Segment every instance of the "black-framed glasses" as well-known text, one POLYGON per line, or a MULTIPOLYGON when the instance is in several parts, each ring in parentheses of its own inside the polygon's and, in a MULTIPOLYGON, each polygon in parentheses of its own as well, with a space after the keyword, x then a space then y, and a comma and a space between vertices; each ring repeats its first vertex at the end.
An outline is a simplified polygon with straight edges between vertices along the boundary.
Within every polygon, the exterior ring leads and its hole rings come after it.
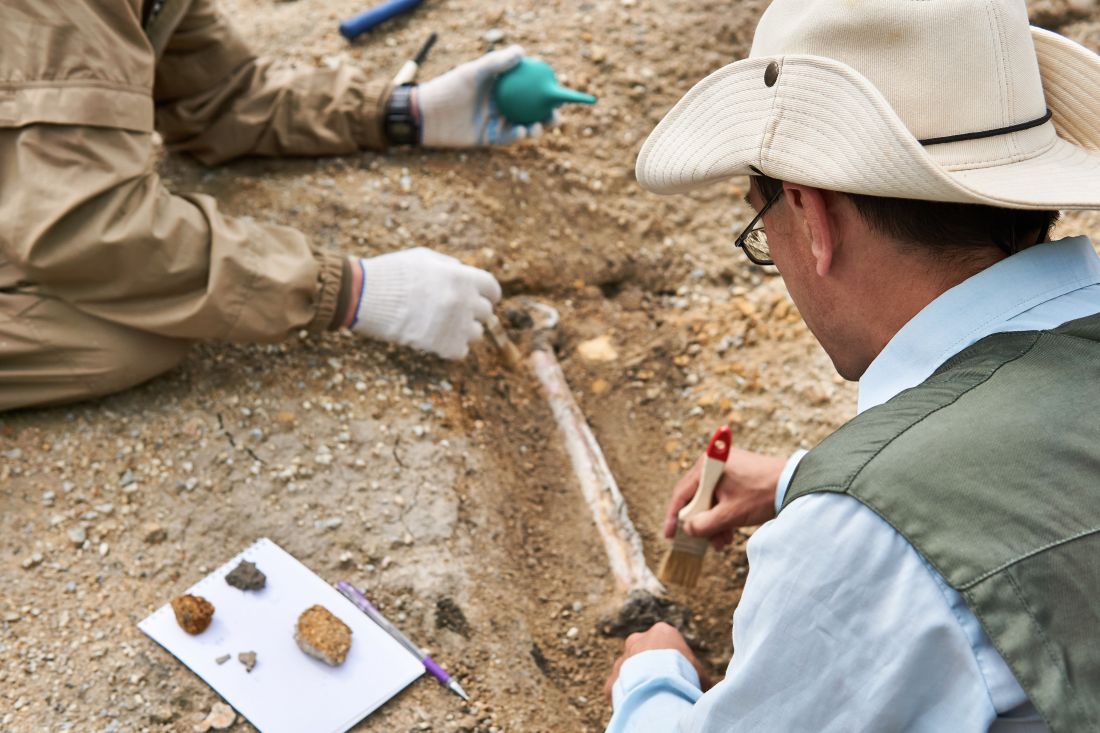
POLYGON ((775 265, 771 258, 767 240, 767 236, 762 223, 762 219, 765 214, 775 203, 783 193, 783 189, 781 189, 771 197, 735 241, 735 246, 742 249, 750 261, 754 264, 762 266, 775 265))

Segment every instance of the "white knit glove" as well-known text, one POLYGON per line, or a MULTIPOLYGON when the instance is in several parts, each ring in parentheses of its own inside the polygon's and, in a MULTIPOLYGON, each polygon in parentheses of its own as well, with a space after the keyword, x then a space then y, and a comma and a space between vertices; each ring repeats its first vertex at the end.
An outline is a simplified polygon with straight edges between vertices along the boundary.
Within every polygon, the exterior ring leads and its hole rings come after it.
POLYGON ((357 261, 363 272, 363 287, 350 330, 375 338, 432 352, 446 359, 462 359, 468 355, 470 344, 482 339, 484 322, 491 316, 493 304, 501 300, 501 289, 495 278, 487 272, 464 264, 453 258, 425 248, 416 248, 357 261))
POLYGON ((445 148, 465 148, 483 145, 504 144, 540 134, 543 128, 542 123, 526 126, 510 123, 498 113, 492 93, 497 77, 517 65, 525 54, 520 46, 514 45, 508 48, 492 52, 455 68, 448 72, 417 87, 414 93, 421 120, 421 142, 424 147, 445 148))

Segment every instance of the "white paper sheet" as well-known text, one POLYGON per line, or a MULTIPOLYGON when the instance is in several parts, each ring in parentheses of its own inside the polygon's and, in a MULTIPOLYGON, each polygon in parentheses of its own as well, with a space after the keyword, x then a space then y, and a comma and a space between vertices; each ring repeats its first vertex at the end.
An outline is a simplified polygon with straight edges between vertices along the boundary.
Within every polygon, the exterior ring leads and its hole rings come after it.
POLYGON ((344 733, 424 673, 422 664, 336 590, 267 538, 260 540, 185 592, 207 598, 216 608, 210 628, 194 637, 180 629, 168 603, 141 622, 138 627, 196 673, 262 733, 344 733), (313 604, 323 605, 352 629, 352 645, 345 663, 334 668, 301 652, 293 638, 298 616, 313 604), (227 584, 223 577, 243 559, 254 563, 266 576, 266 587, 260 591, 242 591, 227 584), (237 659, 239 652, 257 653, 257 664, 250 674, 237 659), (230 653, 231 659, 218 666, 216 658, 230 653))

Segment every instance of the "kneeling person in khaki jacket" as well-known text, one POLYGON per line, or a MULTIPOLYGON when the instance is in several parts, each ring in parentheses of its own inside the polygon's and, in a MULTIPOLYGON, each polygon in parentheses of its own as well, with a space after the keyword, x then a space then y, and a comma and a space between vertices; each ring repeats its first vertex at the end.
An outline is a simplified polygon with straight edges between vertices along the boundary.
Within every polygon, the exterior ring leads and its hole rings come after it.
POLYGON ((497 75, 518 63, 523 51, 515 47, 489 54, 418 87, 391 88, 387 82, 372 82, 354 66, 291 71, 255 55, 216 12, 212 0, 78 0, 60 5, 13 0, 0 5, 0 231, 0 410, 81 400, 125 389, 177 365, 194 339, 273 342, 302 329, 320 331, 346 326, 363 335, 418 347, 450 359, 464 358, 501 291, 492 275, 423 248, 363 259, 319 251, 297 230, 224 216, 208 195, 168 193, 155 171, 154 127, 174 150, 187 151, 207 165, 246 155, 334 155, 404 143, 453 148, 505 143, 540 131, 511 125, 495 117, 488 94, 497 75))

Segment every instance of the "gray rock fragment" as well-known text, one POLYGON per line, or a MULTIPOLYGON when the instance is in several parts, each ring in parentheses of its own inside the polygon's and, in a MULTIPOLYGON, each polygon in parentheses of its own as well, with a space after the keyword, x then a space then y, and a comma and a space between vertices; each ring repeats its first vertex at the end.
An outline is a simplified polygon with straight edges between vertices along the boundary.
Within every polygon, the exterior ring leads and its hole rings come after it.
POLYGON ((226 583, 243 591, 257 591, 263 589, 266 583, 266 575, 260 571, 254 563, 242 560, 236 567, 225 576, 226 583))

